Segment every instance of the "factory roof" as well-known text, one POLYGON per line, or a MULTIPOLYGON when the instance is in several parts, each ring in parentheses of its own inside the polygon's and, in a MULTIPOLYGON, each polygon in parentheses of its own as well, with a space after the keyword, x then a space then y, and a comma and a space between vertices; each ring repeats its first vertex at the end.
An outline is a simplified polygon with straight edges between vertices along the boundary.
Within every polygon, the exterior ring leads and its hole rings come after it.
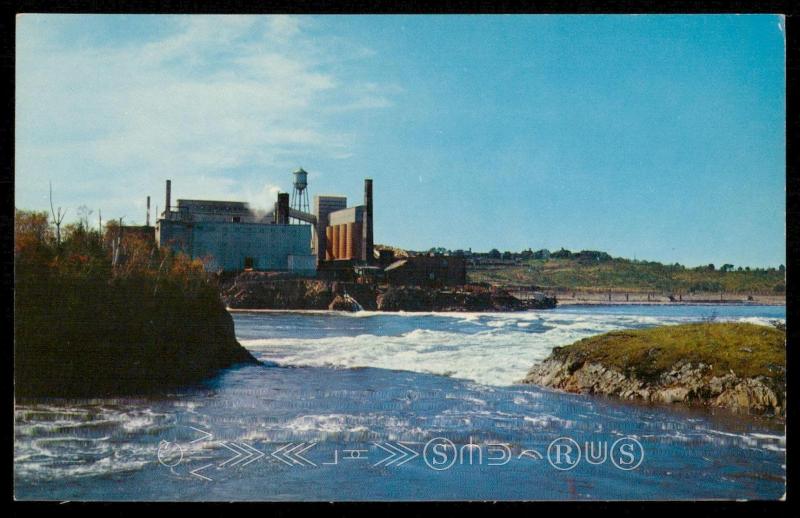
POLYGON ((179 206, 181 203, 192 204, 214 205, 225 206, 235 206, 245 208, 250 205, 246 202, 237 201, 215 200, 186 199, 178 199, 177 201, 179 206))

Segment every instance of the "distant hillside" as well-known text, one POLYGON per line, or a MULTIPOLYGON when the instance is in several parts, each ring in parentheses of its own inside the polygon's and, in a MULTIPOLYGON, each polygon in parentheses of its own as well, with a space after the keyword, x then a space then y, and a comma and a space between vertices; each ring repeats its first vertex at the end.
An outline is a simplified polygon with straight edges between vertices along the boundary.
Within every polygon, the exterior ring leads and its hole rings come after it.
POLYGON ((709 266, 696 268, 608 257, 595 260, 570 257, 552 257, 548 259, 515 259, 495 261, 477 258, 468 262, 468 281, 501 284, 535 285, 545 288, 559 288, 571 290, 653 291, 671 293, 713 292, 767 294, 781 295, 785 293, 785 272, 781 269, 738 270, 726 265, 725 271, 709 266))

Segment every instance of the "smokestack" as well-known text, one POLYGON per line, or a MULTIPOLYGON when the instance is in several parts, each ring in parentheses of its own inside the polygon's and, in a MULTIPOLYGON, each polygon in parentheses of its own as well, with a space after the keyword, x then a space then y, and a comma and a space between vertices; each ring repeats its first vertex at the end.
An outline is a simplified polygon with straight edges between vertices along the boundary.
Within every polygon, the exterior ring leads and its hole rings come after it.
POLYGON ((165 210, 164 214, 166 219, 170 218, 169 217, 169 213, 171 205, 171 180, 166 180, 166 199, 165 210))
POLYGON ((278 197, 275 212, 274 210, 276 224, 284 224, 284 225, 289 223, 289 193, 278 193, 278 197))
POLYGON ((373 248, 373 206, 372 179, 365 179, 364 184, 364 199, 365 211, 362 231, 361 254, 362 258, 369 264, 374 263, 373 248))
POLYGON ((146 222, 146 226, 150 227, 150 196, 147 196, 147 207, 146 222))

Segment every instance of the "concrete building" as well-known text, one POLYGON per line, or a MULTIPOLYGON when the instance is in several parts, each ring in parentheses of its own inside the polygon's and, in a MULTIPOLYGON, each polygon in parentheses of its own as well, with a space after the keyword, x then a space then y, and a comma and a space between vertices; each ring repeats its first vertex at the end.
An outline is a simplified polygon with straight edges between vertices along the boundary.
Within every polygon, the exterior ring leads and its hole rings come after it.
POLYGON ((372 179, 365 179, 365 185, 364 204, 332 211, 327 214, 327 222, 321 220, 317 223, 319 228, 325 227, 325 235, 321 236, 319 250, 325 250, 325 261, 355 261, 369 264, 374 262, 373 232, 372 228, 373 216, 372 189, 372 179))
POLYGON ((320 261, 331 259, 324 254, 328 243, 326 229, 329 224, 329 215, 334 212, 347 208, 347 199, 345 196, 333 195, 318 195, 313 197, 313 212, 317 219, 314 228, 314 252, 320 261))
MULTIPOLYGON (((364 179, 364 204, 347 208, 347 197, 338 195, 315 195, 312 212, 308 213, 304 204, 291 203, 289 193, 279 193, 274 207, 268 212, 258 213, 243 202, 187 199, 179 199, 176 207, 171 204, 171 181, 166 181, 166 209, 156 224, 156 240, 160 246, 169 246, 182 251, 194 258, 203 258, 210 269, 234 271, 250 268, 257 270, 285 270, 312 275, 322 263, 328 263, 328 269, 350 268, 353 264, 369 265, 375 262, 372 225, 373 218, 372 179, 364 179)), ((304 169, 295 170, 295 191, 300 185, 306 196, 307 182, 304 169), (296 180, 300 174, 302 182, 296 180)))
POLYGON ((290 271, 304 275, 315 274, 317 260, 311 249, 311 225, 291 225, 286 222, 276 223, 277 214, 289 211, 277 211, 275 216, 268 213, 260 214, 250 209, 247 203, 224 201, 179 199, 176 208, 171 205, 171 182, 167 181, 166 209, 156 223, 156 241, 160 247, 167 246, 185 253, 193 258, 200 258, 205 261, 208 270, 238 271, 250 268, 257 270, 290 271))
POLYGON ((347 261, 351 263, 371 264, 374 260, 372 220, 373 222, 372 179, 365 179, 364 204, 347 208, 347 197, 335 195, 314 196, 313 213, 308 213, 289 207, 282 208, 286 202, 281 203, 280 197, 275 209, 277 222, 289 217, 310 224, 314 229, 312 249, 317 256, 319 263, 337 261, 347 261))

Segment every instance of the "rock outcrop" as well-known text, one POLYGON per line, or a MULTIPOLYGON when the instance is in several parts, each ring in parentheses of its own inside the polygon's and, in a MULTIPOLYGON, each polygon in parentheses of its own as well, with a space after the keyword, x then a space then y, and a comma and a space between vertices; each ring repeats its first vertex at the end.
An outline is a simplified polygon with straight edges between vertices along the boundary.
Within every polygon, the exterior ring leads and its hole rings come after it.
POLYGON ((470 312, 493 311, 520 311, 528 309, 555 307, 555 299, 550 299, 536 307, 532 302, 523 301, 512 296, 505 290, 495 288, 490 289, 468 286, 457 289, 435 289, 413 286, 400 286, 386 288, 377 298, 377 308, 382 311, 431 311, 452 312, 463 311, 470 312))
MULTIPOLYGON (((325 310, 330 309, 336 298, 347 294, 354 299, 366 310, 376 310, 377 291, 369 285, 355 283, 296 278, 292 279, 275 278, 262 272, 248 272, 241 274, 221 286, 222 299, 229 308, 235 309, 325 310)), ((337 307, 342 303, 336 302, 337 307)))
POLYGON ((773 366, 774 375, 741 376, 730 370, 724 373, 716 372, 711 364, 681 360, 658 372, 633 367, 623 368, 603 360, 603 353, 600 349, 589 352, 584 349, 569 346, 555 348, 546 360, 532 368, 521 382, 539 385, 575 393, 598 394, 627 399, 636 399, 657 403, 685 403, 727 408, 739 413, 765 414, 781 416, 785 415, 786 390, 785 385, 785 368, 778 365, 773 366))
POLYGON ((467 285, 456 288, 436 288, 416 286, 378 286, 348 282, 329 281, 312 279, 292 279, 278 278, 262 272, 246 272, 223 284, 221 296, 228 307, 234 309, 262 309, 353 310, 353 304, 345 299, 345 294, 352 298, 365 310, 394 311, 517 311, 529 309, 543 309, 555 307, 557 301, 553 298, 525 301, 518 299, 501 289, 467 285))
POLYGON ((360 304, 351 297, 344 295, 336 295, 333 300, 329 305, 328 309, 336 311, 347 311, 352 312, 357 311, 361 308, 360 304))

